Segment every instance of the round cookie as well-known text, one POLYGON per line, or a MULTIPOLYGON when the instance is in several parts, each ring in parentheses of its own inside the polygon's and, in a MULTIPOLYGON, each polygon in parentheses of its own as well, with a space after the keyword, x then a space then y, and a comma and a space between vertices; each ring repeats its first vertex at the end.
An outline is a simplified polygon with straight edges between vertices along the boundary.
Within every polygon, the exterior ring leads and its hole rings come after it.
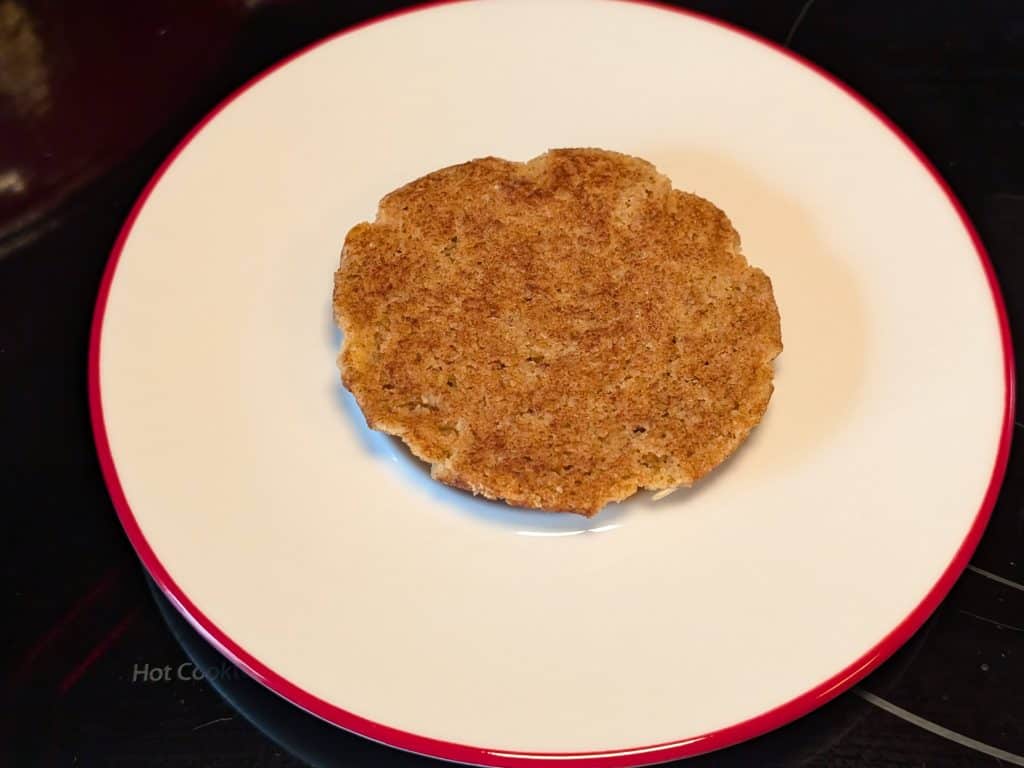
POLYGON ((659 490, 691 485, 730 455, 761 419, 772 392, 772 362, 782 349, 779 317, 768 276, 747 264, 739 248, 739 237, 722 211, 701 197, 679 191, 647 161, 602 149, 556 149, 523 164, 490 157, 436 171, 385 196, 375 222, 358 224, 348 233, 334 282, 334 310, 345 337, 339 361, 344 384, 353 393, 371 427, 400 437, 441 482, 516 505, 589 515, 644 488, 659 490))

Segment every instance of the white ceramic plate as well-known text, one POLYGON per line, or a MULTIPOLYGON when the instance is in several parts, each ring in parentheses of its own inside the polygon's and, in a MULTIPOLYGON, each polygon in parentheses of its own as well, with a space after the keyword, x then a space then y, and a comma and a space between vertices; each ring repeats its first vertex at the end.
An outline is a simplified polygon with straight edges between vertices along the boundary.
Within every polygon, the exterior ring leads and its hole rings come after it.
POLYGON ((147 567, 175 603, 216 646, 270 688, 321 717, 381 742, 439 757, 488 765, 649 763, 718 748, 778 726, 831 698, 877 665, 918 627, 959 575, 984 528, 1006 461, 1013 376, 1005 315, 982 247, 946 187, 918 152, 879 114, 815 68, 744 34, 690 15, 621 2, 515 2, 440 5, 341 34, 290 59, 235 94, 183 142, 144 193, 115 248, 96 312, 90 384, 100 458, 123 524, 147 567), (723 207, 740 231, 748 258, 771 274, 782 316, 785 347, 768 416, 740 452, 699 486, 655 504, 646 497, 612 506, 593 520, 510 509, 442 487, 388 438, 370 432, 338 380, 329 294, 342 240, 350 225, 372 217, 382 194, 433 169, 487 154, 522 160, 561 146, 597 146, 648 157, 682 189, 697 191, 723 207))

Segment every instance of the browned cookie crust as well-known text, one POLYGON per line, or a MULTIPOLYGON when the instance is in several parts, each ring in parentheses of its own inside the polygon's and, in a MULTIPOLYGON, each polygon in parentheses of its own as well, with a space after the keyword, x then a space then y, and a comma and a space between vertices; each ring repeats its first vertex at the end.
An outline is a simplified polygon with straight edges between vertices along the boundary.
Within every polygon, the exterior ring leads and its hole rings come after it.
POLYGON ((782 349, 779 316, 768 277, 741 256, 738 235, 723 212, 704 199, 678 190, 647 161, 601 149, 556 149, 523 164, 490 157, 439 170, 390 193, 381 201, 376 222, 358 224, 348 233, 334 283, 334 309, 345 339, 339 360, 344 385, 354 393, 370 427, 399 436, 440 481, 516 505, 589 515, 642 489, 666 489, 693 484, 732 453, 762 417, 772 392, 772 361, 782 349))

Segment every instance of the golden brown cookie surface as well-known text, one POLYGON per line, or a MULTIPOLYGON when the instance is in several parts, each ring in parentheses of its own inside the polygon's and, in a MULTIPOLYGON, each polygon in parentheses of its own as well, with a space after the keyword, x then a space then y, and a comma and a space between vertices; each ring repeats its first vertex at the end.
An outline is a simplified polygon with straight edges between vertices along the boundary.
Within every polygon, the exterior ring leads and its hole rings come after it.
POLYGON ((442 482, 517 505, 588 515, 643 488, 662 489, 690 485, 730 455, 762 417, 772 391, 772 361, 781 350, 779 317, 768 278, 739 254, 739 238, 724 214, 707 200, 671 189, 671 182, 643 160, 602 150, 555 150, 523 164, 488 157, 437 171, 388 194, 381 202, 376 222, 356 225, 348 234, 334 285, 334 309, 346 337, 339 360, 344 384, 352 391, 371 427, 399 436, 442 482))

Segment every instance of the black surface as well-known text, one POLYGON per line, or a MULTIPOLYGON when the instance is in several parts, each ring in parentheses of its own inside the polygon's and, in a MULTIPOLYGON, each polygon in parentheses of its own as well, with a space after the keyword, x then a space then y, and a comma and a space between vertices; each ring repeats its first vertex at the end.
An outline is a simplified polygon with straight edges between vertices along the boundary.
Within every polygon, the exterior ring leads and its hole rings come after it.
MULTIPOLYGON (((3 569, 3 716, 0 722, 0 753, 11 766, 323 766, 422 765, 430 762, 346 735, 293 709, 227 665, 150 590, 114 515, 98 469, 88 419, 85 379, 88 330, 98 280, 120 225, 149 175, 185 131, 232 88, 299 45, 401 3, 261 2, 152 3, 0 1, 0 436, 0 502, 6 527, 3 569), (7 171, 18 171, 20 191, 3 185, 7 171), (196 668, 219 676, 216 682, 193 679, 196 668), (45 99, 30 89, 51 78, 45 99), (169 680, 152 679, 157 669, 169 669, 169 680)), ((916 141, 950 182, 981 232, 1003 284, 1018 345, 1024 302, 1024 5, 1017 0, 951 3, 903 2, 709 0, 688 4, 790 46, 848 82, 884 110, 916 141)), ((1016 449, 991 526, 968 570, 935 615, 908 645, 860 686, 807 718, 760 739, 689 763, 696 766, 918 766, 932 768, 1007 765, 1013 761, 930 732, 865 700, 863 691, 997 750, 1024 756, 1024 591, 985 575, 1024 584, 1024 459, 1016 449)))

